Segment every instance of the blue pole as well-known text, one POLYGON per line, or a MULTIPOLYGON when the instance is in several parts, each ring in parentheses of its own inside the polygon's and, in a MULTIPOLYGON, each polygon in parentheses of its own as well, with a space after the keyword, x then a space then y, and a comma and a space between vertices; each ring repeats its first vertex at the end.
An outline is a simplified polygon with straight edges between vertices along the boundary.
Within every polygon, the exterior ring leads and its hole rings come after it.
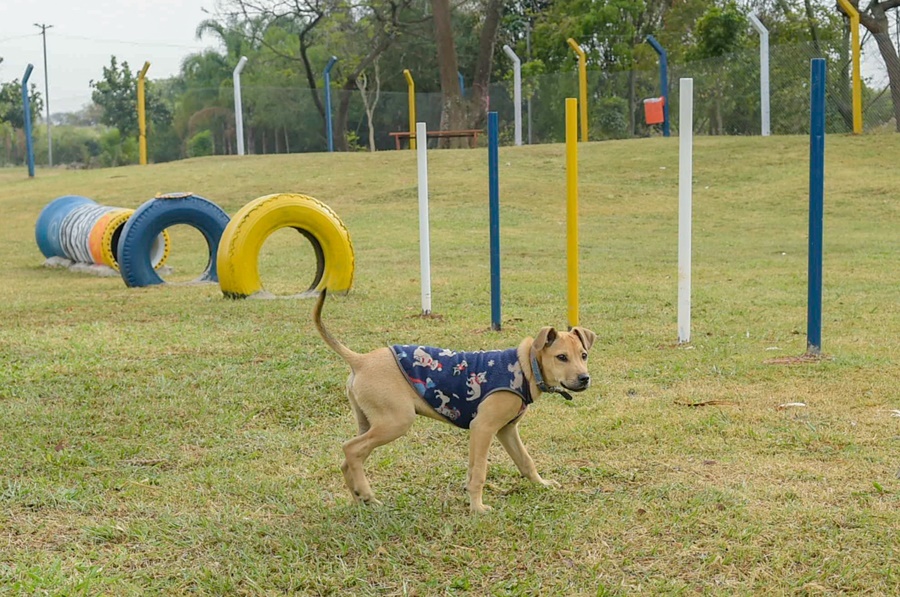
POLYGON ((325 100, 326 124, 326 132, 328 149, 329 153, 334 151, 333 137, 332 120, 331 95, 330 76, 330 71, 339 58, 332 56, 329 60, 324 71, 325 100))
POLYGON ((499 175, 498 170, 499 158, 498 154, 499 136, 498 112, 488 112, 488 151, 489 183, 489 205, 490 217, 489 221, 490 239, 491 310, 491 329, 498 332, 501 328, 500 272, 500 245, 499 196, 499 175))
POLYGON ((458 73, 458 78, 460 91, 460 95, 461 97, 465 97, 465 90, 464 79, 463 75, 459 72, 458 73))
POLYGON ((809 197, 810 204, 809 227, 808 301, 807 344, 807 353, 813 355, 821 354, 822 304, 823 234, 824 204, 824 162, 825 140, 825 59, 818 58, 811 60, 810 162, 809 197))
POLYGON ((33 64, 28 64, 23 77, 22 84, 23 107, 24 113, 24 121, 26 144, 27 161, 29 177, 33 178, 35 174, 34 153, 32 133, 32 125, 30 107, 30 101, 28 91, 28 82, 33 69, 33 64))
POLYGON ((663 133, 665 137, 670 137, 669 104, 668 82, 667 61, 667 54, 665 50, 652 35, 647 35, 647 41, 659 55, 660 73, 660 80, 661 92, 664 99, 664 103, 663 108, 664 112, 663 133))

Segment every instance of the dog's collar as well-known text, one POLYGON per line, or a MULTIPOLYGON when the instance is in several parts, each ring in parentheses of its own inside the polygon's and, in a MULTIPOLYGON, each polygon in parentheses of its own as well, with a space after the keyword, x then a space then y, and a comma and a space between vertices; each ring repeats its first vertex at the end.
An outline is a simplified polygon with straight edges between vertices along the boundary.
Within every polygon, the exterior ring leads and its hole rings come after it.
POLYGON ((548 386, 544 381, 537 358, 536 352, 533 348, 530 355, 531 357, 531 366, 536 385, 542 392, 557 393, 563 396, 567 400, 573 400, 572 396, 560 386, 548 386))

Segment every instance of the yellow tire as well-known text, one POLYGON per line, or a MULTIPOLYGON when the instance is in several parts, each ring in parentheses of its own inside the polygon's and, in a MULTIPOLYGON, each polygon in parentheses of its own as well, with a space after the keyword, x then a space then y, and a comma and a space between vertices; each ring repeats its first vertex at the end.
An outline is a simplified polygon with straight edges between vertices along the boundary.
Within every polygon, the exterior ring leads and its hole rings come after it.
POLYGON ((355 258, 349 234, 341 219, 325 204, 311 197, 299 194, 272 194, 251 201, 235 214, 227 226, 220 241, 217 254, 218 275, 221 289, 227 298, 245 298, 263 290, 259 272, 259 253, 266 239, 278 229, 293 227, 310 240, 317 258, 317 269, 315 278, 307 293, 315 293, 326 288, 329 292, 346 293, 352 286, 355 258))
MULTIPOLYGON (((101 241, 99 246, 102 258, 102 263, 107 266, 119 271, 117 256, 119 237, 126 223, 135 211, 134 209, 124 209, 113 213, 103 226, 101 241)), ((170 238, 167 231, 163 230, 154 242, 151 251, 151 263, 154 269, 158 269, 164 265, 169 255, 170 249, 170 238)))

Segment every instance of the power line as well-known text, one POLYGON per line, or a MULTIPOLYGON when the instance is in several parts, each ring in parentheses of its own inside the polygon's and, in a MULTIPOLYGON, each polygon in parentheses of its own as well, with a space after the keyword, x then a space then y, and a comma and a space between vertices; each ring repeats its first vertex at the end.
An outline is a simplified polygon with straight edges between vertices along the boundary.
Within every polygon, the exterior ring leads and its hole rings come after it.
POLYGON ((0 43, 4 43, 4 42, 22 39, 26 38, 35 37, 41 34, 25 34, 23 35, 13 36, 5 38, 0 39, 0 43))
POLYGON ((86 41, 98 43, 113 44, 119 44, 149 47, 166 47, 197 50, 201 50, 210 46, 208 45, 202 46, 181 44, 161 43, 150 41, 120 40, 110 39, 106 39, 75 35, 57 34, 58 39, 59 38, 86 41))

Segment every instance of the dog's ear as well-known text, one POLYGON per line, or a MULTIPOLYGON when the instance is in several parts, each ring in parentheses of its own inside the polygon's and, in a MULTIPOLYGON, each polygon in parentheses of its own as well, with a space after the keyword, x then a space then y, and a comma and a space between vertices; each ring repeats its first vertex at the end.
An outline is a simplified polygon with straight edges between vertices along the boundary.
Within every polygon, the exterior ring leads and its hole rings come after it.
POLYGON ((578 336, 584 346, 585 350, 589 350, 595 341, 597 336, 594 332, 586 328, 578 327, 574 327, 571 331, 577 336, 578 336))
POLYGON ((558 337, 558 333, 554 327, 549 326, 541 328, 541 329, 533 342, 533 346, 535 350, 539 351, 553 344, 558 337))

